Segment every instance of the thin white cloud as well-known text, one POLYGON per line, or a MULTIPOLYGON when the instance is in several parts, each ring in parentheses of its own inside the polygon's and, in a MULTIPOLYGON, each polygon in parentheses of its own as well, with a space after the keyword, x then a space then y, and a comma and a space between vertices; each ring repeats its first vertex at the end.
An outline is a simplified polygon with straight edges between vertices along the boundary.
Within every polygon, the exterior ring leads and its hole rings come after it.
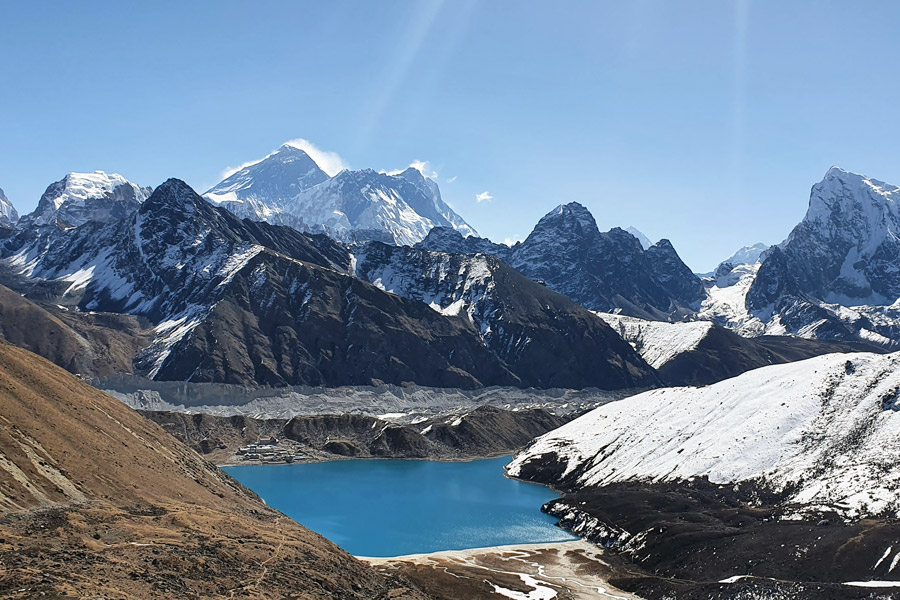
POLYGON ((324 171, 331 177, 343 170, 350 169, 350 165, 340 156, 336 152, 326 151, 319 148, 307 140, 300 138, 287 141, 286 144, 300 149, 307 153, 319 166, 324 171))
MULTIPOLYGON (((350 168, 349 164, 336 153, 322 150, 307 140, 301 138, 298 138, 285 142, 285 144, 302 150, 308 154, 327 175, 334 176, 342 170, 350 168)), ((276 153, 272 152, 262 158, 246 162, 236 167, 228 167, 221 173, 221 178, 225 179, 245 168, 257 164, 276 153)))
POLYGON ((438 174, 433 168, 428 161, 414 160, 409 166, 418 170, 425 176, 432 179, 438 179, 438 174))
POLYGON ((446 183, 449 184, 454 183, 458 178, 458 176, 454 176, 446 180, 446 183))
MULTIPOLYGON (((433 169, 428 161, 415 160, 406 168, 413 168, 419 171, 426 177, 433 179, 438 179, 438 173, 433 169)), ((380 171, 383 173, 390 175, 398 175, 407 169, 396 169, 398 170, 386 171, 380 171)))
POLYGON ((476 201, 479 203, 486 201, 490 201, 493 200, 493 196, 486 191, 476 195, 476 201))
POLYGON ((504 239, 502 243, 507 246, 510 247, 514 245, 519 242, 524 241, 518 236, 514 236, 516 237, 508 237, 504 239))

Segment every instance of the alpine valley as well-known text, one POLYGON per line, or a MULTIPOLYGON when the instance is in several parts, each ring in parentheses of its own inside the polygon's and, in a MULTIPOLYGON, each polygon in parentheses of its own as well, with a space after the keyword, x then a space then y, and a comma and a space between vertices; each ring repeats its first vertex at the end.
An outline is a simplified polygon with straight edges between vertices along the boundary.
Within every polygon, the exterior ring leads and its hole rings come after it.
POLYGON ((900 585, 898 444, 900 312, 900 188, 834 167, 812 189, 806 215, 779 245, 746 245, 708 274, 695 275, 666 238, 653 243, 633 227, 602 230, 587 208, 575 200, 550 209, 524 240, 508 246, 482 237, 442 199, 438 183, 414 167, 395 172, 347 169, 328 174, 303 148, 289 142, 261 160, 245 165, 202 194, 174 177, 150 189, 111 172, 70 173, 48 186, 33 212, 20 216, 0 189, 0 419, 0 535, 4 555, 0 594, 86 595, 96 574, 109 597, 270 597, 270 593, 309 598, 454 598, 463 585, 468 598, 582 598, 598 578, 621 598, 869 598, 891 596, 900 585), (281 515, 213 466, 259 455, 247 445, 276 438, 289 461, 371 457, 460 460, 517 453, 507 475, 552 486, 563 495, 543 509, 593 545, 376 563, 372 568, 281 515))

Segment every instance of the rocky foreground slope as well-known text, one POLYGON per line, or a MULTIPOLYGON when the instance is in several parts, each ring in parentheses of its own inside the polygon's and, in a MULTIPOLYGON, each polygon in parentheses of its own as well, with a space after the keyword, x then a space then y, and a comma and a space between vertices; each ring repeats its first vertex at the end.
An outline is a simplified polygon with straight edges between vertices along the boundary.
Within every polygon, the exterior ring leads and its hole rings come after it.
MULTIPOLYGON (((786 365, 764 367, 704 388, 671 388, 651 391, 601 407, 538 439, 509 465, 508 474, 550 484, 568 493, 545 508, 575 532, 619 550, 644 568, 665 576, 691 581, 690 590, 703 589, 701 582, 748 576, 804 583, 900 579, 898 537, 900 474, 896 459, 900 446, 900 355, 831 354, 786 365)), ((793 597, 843 597, 846 586, 820 588, 793 597)), ((651 585, 657 591, 674 583, 651 585)))
POLYGON ((63 370, 22 349, 0 343, 0 533, 0 598, 97 597, 129 599, 166 598, 282 597, 367 599, 378 598, 424 598, 407 586, 387 580, 324 539, 269 508, 254 495, 153 424, 119 402, 82 383, 63 370))

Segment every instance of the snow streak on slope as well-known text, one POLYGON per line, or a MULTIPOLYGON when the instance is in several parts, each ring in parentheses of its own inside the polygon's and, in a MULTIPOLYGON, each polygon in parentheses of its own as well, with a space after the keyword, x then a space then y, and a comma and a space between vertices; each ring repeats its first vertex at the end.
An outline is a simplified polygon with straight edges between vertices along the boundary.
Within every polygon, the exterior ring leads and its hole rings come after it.
POLYGON ((642 356, 647 363, 657 369, 682 353, 696 349, 698 345, 706 336, 714 324, 708 321, 671 323, 647 320, 615 314, 596 312, 595 314, 605 321, 642 356))
POLYGON ((573 477, 579 486, 601 485, 631 480, 674 481, 706 476, 716 485, 750 481, 787 494, 787 502, 814 508, 831 508, 850 518, 881 513, 900 514, 900 465, 900 355, 833 354, 794 363, 761 368, 704 388, 670 388, 650 391, 599 408, 537 440, 508 466, 509 475, 518 475, 525 464, 555 455, 567 466, 560 478, 573 477))

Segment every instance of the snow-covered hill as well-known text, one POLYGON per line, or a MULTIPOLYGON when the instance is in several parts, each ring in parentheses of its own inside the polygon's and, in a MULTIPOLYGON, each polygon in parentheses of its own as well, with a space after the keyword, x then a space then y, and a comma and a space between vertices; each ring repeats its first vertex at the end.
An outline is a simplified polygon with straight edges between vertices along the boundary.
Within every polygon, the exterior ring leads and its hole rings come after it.
POLYGON ((15 223, 18 219, 18 213, 12 204, 8 199, 2 189, 0 189, 0 225, 9 225, 15 223))
POLYGON ((713 322, 704 321, 671 323, 658 321, 652 321, 614 314, 597 312, 596 314, 610 325, 620 336, 631 344, 652 367, 659 368, 681 354, 695 349, 714 326, 713 322))
POLYGON ((135 212, 150 195, 153 189, 133 184, 117 173, 108 174, 102 171, 96 171, 92 173, 69 173, 61 180, 50 185, 42 196, 35 211, 22 218, 21 226, 39 226, 53 224, 63 227, 76 227, 90 221, 108 223, 122 219, 135 212))
POLYGON ((714 484, 749 482, 763 489, 785 494, 784 503, 797 509, 833 510, 848 517, 882 514, 900 515, 900 469, 896 460, 900 447, 900 354, 880 355, 862 353, 828 355, 794 363, 761 368, 704 388, 669 388, 649 391, 597 409, 535 441, 507 467, 513 477, 544 463, 552 471, 551 481, 577 488, 629 481, 675 481, 706 477, 714 484))
POLYGON ((437 183, 413 167, 396 174, 381 173, 370 169, 357 171, 343 170, 330 178, 304 150, 288 143, 262 160, 241 169, 207 191, 204 197, 212 203, 225 208, 244 218, 291 226, 304 232, 325 233, 336 239, 347 242, 373 240, 410 245, 422 240, 433 227, 449 227, 467 236, 477 233, 442 200, 437 183))

